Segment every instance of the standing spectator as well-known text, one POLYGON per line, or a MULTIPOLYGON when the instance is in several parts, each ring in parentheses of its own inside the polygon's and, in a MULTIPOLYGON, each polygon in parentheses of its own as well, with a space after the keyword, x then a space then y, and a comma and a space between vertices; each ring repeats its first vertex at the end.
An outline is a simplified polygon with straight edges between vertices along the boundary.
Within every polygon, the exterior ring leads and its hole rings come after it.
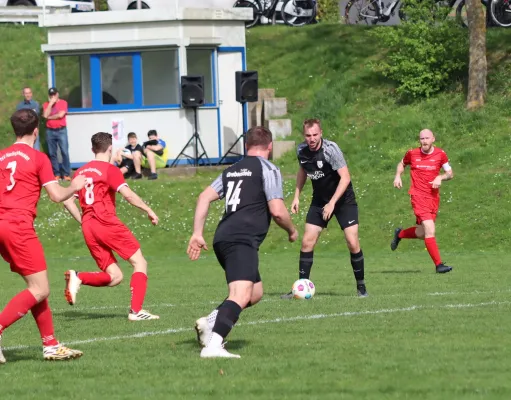
MULTIPOLYGON (((38 102, 33 99, 33 95, 32 91, 30 87, 24 87, 22 92, 25 99, 19 103, 16 107, 16 111, 23 109, 32 109, 39 117, 40 113, 40 106, 38 102)), ((34 145, 34 149, 40 150, 40 139, 38 134, 34 145)))
POLYGON ((67 181, 71 181, 70 174, 70 168, 69 149, 67 129, 66 115, 68 111, 68 103, 64 100, 59 98, 59 93, 57 88, 53 87, 48 90, 49 100, 43 104, 43 117, 46 118, 46 135, 49 155, 51 162, 54 175, 56 179, 61 179, 61 174, 58 159, 58 149, 59 147, 62 157, 63 180, 67 181))

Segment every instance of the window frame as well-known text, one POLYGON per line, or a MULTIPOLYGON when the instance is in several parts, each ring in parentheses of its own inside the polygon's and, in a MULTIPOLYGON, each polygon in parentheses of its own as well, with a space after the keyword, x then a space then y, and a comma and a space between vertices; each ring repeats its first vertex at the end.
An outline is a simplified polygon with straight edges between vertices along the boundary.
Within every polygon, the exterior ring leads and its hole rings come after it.
MULTIPOLYGON (((55 64, 55 59, 59 57, 72 56, 88 56, 90 72, 91 107, 83 108, 69 108, 68 113, 104 112, 113 111, 154 110, 163 109, 178 109, 182 108, 181 103, 174 103, 155 105, 143 105, 143 86, 142 53, 149 51, 165 51, 172 50, 176 52, 178 67, 178 84, 179 100, 181 97, 181 86, 180 82, 181 76, 180 56, 179 47, 170 47, 168 48, 162 48, 146 49, 138 51, 123 52, 87 53, 64 53, 51 55, 51 73, 52 86, 58 87, 55 64), (133 80, 132 78, 134 101, 132 104, 102 104, 102 91, 101 58, 110 57, 119 57, 121 56, 130 56, 132 61, 133 80)), ((215 107, 216 105, 216 78, 214 75, 214 91, 215 107)), ((217 72, 216 71, 213 63, 213 72, 217 72)), ((209 104, 204 106, 213 106, 209 104)))
MULTIPOLYGON (((188 50, 203 50, 210 51, 210 66, 212 77, 212 91, 213 103, 206 103, 201 107, 213 108, 218 107, 217 92, 217 80, 218 78, 216 73, 217 69, 217 48, 194 46, 188 46, 185 48, 186 52, 186 57, 188 54, 188 50)), ((187 72, 188 70, 188 59, 186 59, 187 65, 187 72)))

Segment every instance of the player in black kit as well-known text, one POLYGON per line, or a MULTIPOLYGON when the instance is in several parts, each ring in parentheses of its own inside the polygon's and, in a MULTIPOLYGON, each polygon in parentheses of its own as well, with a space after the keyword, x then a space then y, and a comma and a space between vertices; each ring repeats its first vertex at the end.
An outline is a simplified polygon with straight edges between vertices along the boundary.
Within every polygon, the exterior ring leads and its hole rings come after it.
MULTIPOLYGON (((299 197, 308 176, 312 181, 313 191, 312 201, 306 219, 305 231, 302 241, 299 263, 299 279, 309 279, 313 261, 314 248, 322 230, 326 228, 331 218, 335 216, 344 234, 350 254, 351 263, 357 285, 357 294, 361 297, 367 297, 367 293, 364 280, 364 256, 359 244, 358 231, 358 208, 355 195, 347 165, 342 152, 336 143, 322 138, 322 131, 319 119, 304 120, 303 129, 305 141, 298 146, 297 155, 299 166, 297 177, 295 194, 291 209, 292 213, 297 213, 299 209, 299 197)), ((280 296, 284 299, 294 298, 291 292, 280 296)))
POLYGON ((298 233, 292 222, 283 200, 282 180, 280 170, 268 160, 272 147, 272 133, 264 127, 258 126, 250 129, 246 134, 247 157, 229 167, 208 187, 199 195, 194 218, 194 230, 188 246, 187 252, 191 260, 198 260, 202 248, 208 250, 203 235, 203 230, 210 203, 225 197, 225 212, 217 227, 213 241, 213 247, 218 260, 224 270, 229 289, 229 295, 211 314, 196 321, 196 330, 199 343, 203 348, 200 354, 202 358, 222 357, 239 358, 239 355, 229 353, 223 346, 224 339, 229 333, 238 319, 242 310, 256 304, 262 298, 263 288, 258 268, 258 249, 266 236, 272 219, 288 233, 290 242, 296 241, 298 233))

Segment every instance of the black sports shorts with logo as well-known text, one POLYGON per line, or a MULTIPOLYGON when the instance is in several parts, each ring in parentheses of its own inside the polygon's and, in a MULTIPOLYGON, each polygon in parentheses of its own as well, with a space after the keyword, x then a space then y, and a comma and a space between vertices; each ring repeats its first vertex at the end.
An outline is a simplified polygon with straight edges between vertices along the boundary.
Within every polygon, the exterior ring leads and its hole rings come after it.
POLYGON ((348 227, 358 224, 358 204, 343 204, 335 207, 333 212, 329 220, 325 221, 323 218, 323 207, 312 204, 311 205, 308 212, 306 218, 306 223, 321 227, 322 228, 326 228, 330 220, 335 216, 342 230, 348 227))
POLYGON ((218 242, 213 245, 215 254, 220 264, 225 272, 227 284, 228 283, 241 280, 256 283, 261 282, 261 277, 258 268, 258 250, 255 248, 249 245, 241 243, 225 242, 218 242))

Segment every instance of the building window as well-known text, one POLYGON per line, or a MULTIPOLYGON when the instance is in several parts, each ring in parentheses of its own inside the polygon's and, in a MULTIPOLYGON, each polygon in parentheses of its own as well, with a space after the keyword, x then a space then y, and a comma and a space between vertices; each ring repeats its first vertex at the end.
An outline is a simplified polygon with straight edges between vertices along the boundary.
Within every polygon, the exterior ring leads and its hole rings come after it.
POLYGON ((54 78, 53 85, 58 88, 60 97, 67 101, 69 108, 81 109, 90 107, 92 102, 91 95, 91 86, 90 61, 88 55, 74 55, 70 56, 59 56, 54 58, 54 78))
POLYGON ((204 85, 205 105, 215 105, 214 80, 213 50, 209 49, 197 49, 187 48, 187 75, 202 75, 204 78, 204 85))
POLYGON ((53 56, 53 85, 58 87, 61 97, 69 102, 69 112, 78 111, 96 111, 171 108, 180 108, 179 62, 178 51, 174 49, 125 53, 53 56))
POLYGON ((162 51, 150 51, 141 53, 142 70, 143 106, 171 104, 177 104, 180 102, 179 95, 179 73, 178 54, 177 50, 166 50, 162 51))
POLYGON ((120 56, 109 56, 100 58, 101 80, 101 105, 120 104, 134 104, 133 69, 133 63, 131 54, 127 56, 124 55, 120 56))

